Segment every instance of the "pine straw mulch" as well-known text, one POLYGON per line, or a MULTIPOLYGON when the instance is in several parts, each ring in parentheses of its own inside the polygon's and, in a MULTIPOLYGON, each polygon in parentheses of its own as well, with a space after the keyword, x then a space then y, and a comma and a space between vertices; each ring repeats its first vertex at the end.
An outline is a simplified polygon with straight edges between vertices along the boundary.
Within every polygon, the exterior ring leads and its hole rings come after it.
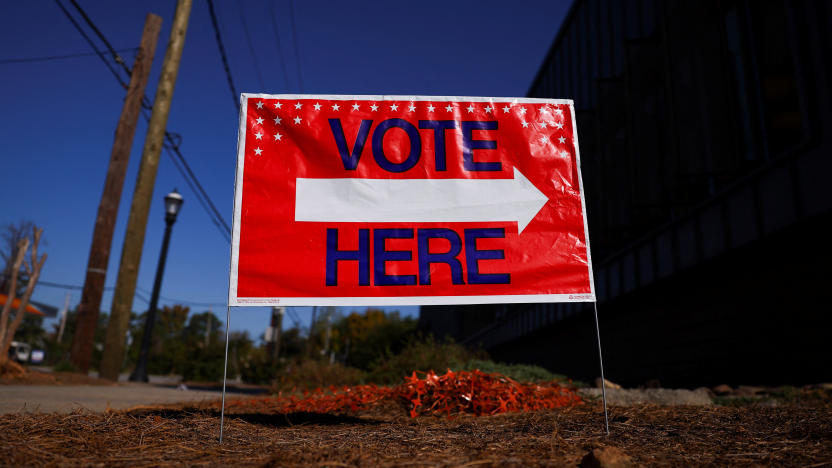
POLYGON ((207 404, 200 407, 147 408, 98 414, 81 412, 69 414, 9 414, 0 416, 0 465, 51 465, 153 466, 178 465, 364 466, 371 467, 412 466, 574 466, 595 446, 615 446, 631 457, 635 465, 691 466, 702 465, 733 465, 822 466, 832 464, 832 410, 828 406, 670 407, 648 406, 611 409, 611 435, 605 438, 600 404, 595 402, 575 407, 527 413, 511 413, 492 416, 428 417, 410 418, 400 405, 385 404, 357 414, 334 415, 309 413, 275 414, 231 411, 226 420, 224 444, 218 445, 219 414, 207 404))

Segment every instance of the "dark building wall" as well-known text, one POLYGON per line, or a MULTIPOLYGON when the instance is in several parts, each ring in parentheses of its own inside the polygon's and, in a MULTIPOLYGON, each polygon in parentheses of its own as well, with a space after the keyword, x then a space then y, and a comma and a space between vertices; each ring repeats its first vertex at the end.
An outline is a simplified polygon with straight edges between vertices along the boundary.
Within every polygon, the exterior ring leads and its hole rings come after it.
MULTIPOLYGON (((832 249, 825 240, 832 237, 832 223, 817 220, 809 225, 787 229, 770 238, 751 245, 632 293, 602 304, 599 311, 606 377, 630 387, 658 379, 665 386, 681 387, 710 386, 722 383, 759 385, 802 384, 832 381, 829 344, 832 317, 827 306, 832 298, 832 276, 828 272, 832 249), (773 249, 768 243, 792 245, 790 249, 773 249)), ((588 382, 598 376, 598 359, 594 320, 589 308, 585 313, 577 313, 557 322, 531 330, 519 339, 505 341, 488 348, 492 357, 500 361, 534 363, 588 382)))
POLYGON ((826 2, 743 1, 716 1, 586 0, 576 2, 528 93, 534 97, 567 97, 575 100, 593 257, 601 260, 664 223, 673 221, 773 159, 816 145, 823 137, 820 122, 829 123, 829 63, 813 60, 824 51, 814 36, 826 33, 830 25, 826 2))
POLYGON ((434 306, 421 306, 418 325, 419 329, 433 334, 436 338, 443 339, 447 337, 454 339, 472 335, 493 323, 498 319, 498 315, 505 309, 503 305, 465 305, 456 307, 434 306))
MULTIPOLYGON (((530 97, 574 98, 602 334, 610 376, 632 385, 656 378, 673 385, 699 385, 721 381, 768 383, 829 380, 832 376, 820 363, 832 361, 832 352, 822 344, 829 332, 830 228, 832 221, 832 142, 830 138, 832 32, 831 5, 823 1, 730 1, 576 0, 529 90, 530 97)), ((423 317, 438 316, 457 325, 443 331, 468 344, 485 346, 499 360, 537 363, 581 378, 597 376, 597 356, 591 307, 581 304, 536 304, 492 307, 493 319, 482 316, 469 323, 467 317, 479 308, 423 307, 423 317)))

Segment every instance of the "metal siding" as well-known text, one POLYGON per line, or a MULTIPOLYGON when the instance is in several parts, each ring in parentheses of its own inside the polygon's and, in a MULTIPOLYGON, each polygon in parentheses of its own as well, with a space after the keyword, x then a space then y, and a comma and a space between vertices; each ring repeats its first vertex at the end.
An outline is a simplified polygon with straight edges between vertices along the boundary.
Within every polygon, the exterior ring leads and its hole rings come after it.
POLYGON ((767 172, 760 180, 760 191, 761 211, 763 218, 764 231, 768 233, 795 222, 796 218, 794 209, 795 205, 794 192, 788 167, 783 167, 779 170, 767 172))
POLYGON ((725 249, 725 245, 724 226, 722 222, 722 210, 721 205, 713 205, 704 210, 700 215, 702 234, 703 254, 706 259, 714 257, 722 253, 725 249))
POLYGON ((755 204, 751 187, 746 187, 732 195, 727 202, 728 211, 729 231, 731 242, 731 247, 739 247, 755 239, 757 235, 755 217, 755 204))

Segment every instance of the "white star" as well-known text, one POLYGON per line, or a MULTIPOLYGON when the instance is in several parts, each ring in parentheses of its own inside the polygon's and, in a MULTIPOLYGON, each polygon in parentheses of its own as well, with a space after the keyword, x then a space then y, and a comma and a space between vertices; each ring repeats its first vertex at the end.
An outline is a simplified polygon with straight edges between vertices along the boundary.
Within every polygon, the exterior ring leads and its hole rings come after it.
POLYGON ((547 123, 545 121, 541 121, 540 124, 541 128, 545 128, 547 127, 547 123))
POLYGON ((282 139, 282 134, 278 133, 277 133, 275 134, 274 135, 274 139, 277 141, 282 139))
POLYGON ((504 113, 508 113, 510 110, 510 106, 507 105, 502 108, 502 109, 504 113))
POLYGON ((275 124, 280 124, 282 121, 282 119, 278 116, 276 116, 273 120, 275 124))
POLYGON ((485 109, 486 114, 487 113, 491 113, 493 109, 491 106, 487 106, 485 109))
POLYGON ((547 139, 546 137, 542 136, 539 139, 540 143, 542 144, 546 143, 547 139))
POLYGON ((566 138, 562 136, 558 138, 559 142, 559 143, 564 144, 566 139, 564 139, 566 138))
POLYGON ((376 111, 378 110, 378 106, 376 104, 372 104, 371 107, 371 111, 375 112, 376 111))
POLYGON ((300 117, 296 117, 293 119, 295 124, 300 124, 302 120, 300 117))
POLYGON ((276 102, 274 105, 275 109, 278 109, 282 107, 282 104, 280 102, 276 102))
POLYGON ((320 104, 316 102, 313 107, 314 107, 316 111, 319 111, 321 107, 321 105, 320 104))
POLYGON ((394 111, 396 111, 398 109, 398 105, 396 104, 394 104, 390 106, 390 109, 394 111))
POLYGON ((263 105, 262 101, 259 101, 256 103, 257 109, 262 109, 263 105))
POLYGON ((259 132, 255 134, 256 139, 260 140, 261 138, 262 140, 262 134, 263 133, 259 132))
POLYGON ((411 112, 415 111, 415 109, 416 109, 414 104, 412 102, 407 109, 411 112))
POLYGON ((445 110, 449 112, 450 112, 454 109, 453 108, 449 103, 449 105, 445 107, 445 110))
POLYGON ((556 114, 560 116, 562 116, 563 112, 563 110, 559 108, 556 108, 555 111, 556 114))
POLYGON ((563 151, 559 154, 564 158, 569 157, 569 153, 567 151, 563 151))
POLYGON ((523 128, 527 128, 529 125, 529 123, 525 121, 522 121, 522 124, 523 128))
POLYGON ((300 102, 296 103, 294 107, 296 108, 294 109, 301 109, 302 106, 300 102))
POLYGON ((433 112, 435 108, 432 104, 429 104, 428 108, 428 112, 433 112))
POLYGON ((563 127, 563 123, 559 122, 556 122, 555 125, 558 129, 562 129, 563 127))
POLYGON ((259 156, 262 152, 262 151, 259 147, 254 150, 254 152, 259 156))
POLYGON ((474 111, 474 107, 473 105, 469 105, 469 107, 467 109, 468 113, 472 113, 474 111))
POLYGON ((526 111, 527 111, 526 108, 521 107, 520 109, 520 113, 521 115, 525 115, 526 111))
POLYGON ((257 124, 262 124, 264 120, 263 118, 257 118, 256 120, 257 124))
POLYGON ((355 111, 359 110, 360 106, 356 103, 355 102, 352 106, 352 109, 355 111))
POLYGON ((340 109, 340 107, 337 103, 332 105, 332 110, 335 110, 336 111, 340 109))

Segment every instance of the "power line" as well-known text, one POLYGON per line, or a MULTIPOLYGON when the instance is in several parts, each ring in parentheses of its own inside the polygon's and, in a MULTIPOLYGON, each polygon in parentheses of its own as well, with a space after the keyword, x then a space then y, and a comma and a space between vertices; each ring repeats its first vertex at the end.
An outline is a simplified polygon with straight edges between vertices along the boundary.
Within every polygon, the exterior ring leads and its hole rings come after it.
MULTIPOLYGON (((116 51, 101 31, 90 18, 81 6, 74 0, 69 0, 87 24, 95 33, 113 57, 114 61, 122 67, 127 76, 131 76, 133 72, 127 64, 116 51)), ((84 37, 93 49, 98 50, 92 41, 64 8, 61 4, 59 0, 55 0, 70 20, 75 27, 84 37)), ((142 98, 142 106, 147 109, 154 108, 145 94, 142 98)), ((127 89, 127 86, 118 74, 111 67, 110 69, 125 89, 127 89)))
POLYGON ((134 296, 144 302, 144 303, 149 305, 150 304, 150 300, 146 297, 138 292, 134 291, 134 296))
POLYGON ((279 31, 274 8, 274 0, 269 1, 270 16, 275 38, 275 41, 279 59, 280 59, 281 69, 283 76, 286 89, 288 90, 289 86, 289 82, 287 70, 284 58, 282 51, 281 41, 280 40, 279 31))
MULTIPOLYGON (((190 168, 179 149, 181 142, 181 136, 177 134, 165 131, 165 136, 166 142, 162 145, 168 156, 195 196, 212 223, 216 226, 226 241, 230 243, 230 234, 231 230, 190 168)), ((150 116, 147 109, 143 109, 143 115, 145 120, 149 122, 150 116)))
POLYGON ((187 176, 177 159, 171 146, 165 145, 166 153, 169 157, 188 185, 193 193, 197 195, 197 199, 205 211, 209 214, 209 218, 212 222, 219 230, 222 236, 229 242, 230 242, 227 226, 223 227, 224 221, 220 218, 216 218, 215 216, 211 216, 211 210, 197 190, 191 180, 187 176))
MULTIPOLYGON (((91 53, 79 53, 59 55, 36 57, 4 59, 0 60, 0 64, 10 64, 25 63, 49 61, 85 57, 100 55, 95 52, 91 53)), ((138 50, 137 48, 128 48, 124 49, 118 49, 117 52, 134 52, 138 50)))
POLYGON ((302 76, 301 71, 301 64, 300 59, 299 44, 297 38, 297 30, 295 22, 294 5, 293 0, 290 0, 289 4, 290 10, 290 15, 291 25, 293 37, 293 43, 295 54, 296 64, 296 68, 298 83, 299 92, 303 92, 302 76))
POLYGON ((247 44, 253 59, 256 72, 261 89, 261 91, 265 91, 265 87, 258 61, 253 45, 250 35, 248 26, 245 20, 241 2, 237 0, 238 10, 243 27, 244 34, 245 34, 247 44))
POLYGON ((232 95, 235 108, 239 113, 239 96, 236 91, 233 81, 225 50, 220 34, 220 31, 214 9, 213 2, 212 0, 207 0, 211 19, 215 34, 216 39, 226 76, 232 95))
MULTIPOLYGON (((211 220, 220 230, 226 241, 230 242, 230 228, 223 218, 198 180, 180 151, 181 137, 166 131, 165 138, 168 142, 165 146, 169 151, 173 151, 178 158, 185 170, 176 163, 176 159, 171 155, 177 169, 192 189, 211 220)), ((67 17, 96 53, 104 62, 122 86, 126 89, 127 85, 118 73, 106 59, 104 55, 60 2, 59 0, 55 0, 58 5, 67 17)), ((124 62, 103 34, 95 25, 89 17, 75 0, 69 0, 79 12, 85 21, 102 41, 116 60, 129 76, 132 72, 124 62)), ((143 107, 148 110, 153 108, 146 94, 143 98, 143 107)), ((144 112, 145 118, 149 120, 149 116, 144 112)))
MULTIPOLYGON (((185 305, 190 305, 212 307, 224 307, 227 305, 224 303, 219 303, 199 302, 180 299, 167 297, 160 295, 159 298, 167 301, 185 305)), ((137 289, 147 294, 152 294, 151 291, 145 289, 137 286, 137 289)))
POLYGON ((295 329, 296 327, 299 331, 302 327, 302 323, 299 319, 294 309, 292 308, 286 308, 287 314, 288 312, 289 317, 293 322, 295 325, 295 329))
MULTIPOLYGON (((83 286, 52 282, 41 280, 36 285, 50 287, 61 289, 70 290, 83 290, 83 286)), ((134 295, 144 302, 149 304, 149 300, 145 297, 138 293, 134 295)), ((112 287, 105 287, 104 290, 112 290, 115 288, 111 286, 112 287)))
POLYGON ((113 57, 116 63, 120 64, 124 71, 129 75, 132 73, 125 62, 116 51, 100 30, 95 25, 91 20, 86 13, 75 0, 69 0, 72 5, 76 8, 85 21, 105 45, 113 57))
MULTIPOLYGON (((200 201, 204 208, 210 209, 220 222, 225 229, 224 237, 229 241, 228 234, 231 230, 222 218, 217 209, 196 177, 179 149, 179 145, 181 142, 181 137, 175 138, 171 133, 166 131, 165 138, 168 142, 168 148, 173 150, 178 157, 187 172, 187 175, 177 166, 183 176, 191 187, 195 186, 199 189, 197 193, 198 200, 200 195, 204 198, 208 206, 201 200, 200 201), (187 180, 189 176, 193 182, 187 180)), ((101 40, 115 58, 117 63, 120 63, 123 69, 128 75, 132 74, 132 71, 116 52, 110 43, 97 26, 93 23, 91 19, 75 0, 69 0, 85 20, 85 21, 101 40)), ((147 97, 144 95, 145 107, 152 108, 147 97)), ((149 120, 149 118, 145 113, 145 117, 149 120)), ((213 217, 212 221, 217 224, 213 217)))
MULTIPOLYGON (((226 241, 230 243, 230 229, 220 214, 217 208, 212 202, 185 160, 178 147, 181 143, 181 136, 177 134, 165 131, 165 137, 167 142, 162 145, 168 156, 195 196, 212 223, 216 226, 226 241), (185 166, 183 169, 183 162, 185 166)), ((149 121, 150 117, 147 109, 143 109, 143 115, 146 121, 149 121)))
POLYGON ((231 234, 231 229, 222 217, 217 209, 195 175, 179 149, 179 142, 176 142, 171 133, 166 132, 165 137, 171 148, 177 156, 194 183, 206 201, 217 220, 221 223, 226 235, 231 234))
MULTIPOLYGON (((133 72, 127 64, 116 51, 101 31, 90 18, 81 6, 74 0, 69 0, 87 24, 95 33, 113 57, 114 61, 121 66, 127 76, 131 76, 133 72)), ((65 9, 64 12, 70 20, 74 24, 76 29, 85 37, 91 46, 95 49, 92 40, 88 38, 79 25, 71 18, 65 9)), ((142 106, 148 109, 154 108, 145 94, 142 98, 142 106)), ((126 90, 127 85, 123 83, 120 76, 113 72, 126 90)), ((62 9, 64 9, 59 0, 55 0, 62 9)))
MULTIPOLYGON (((39 280, 36 285, 43 286, 71 290, 83 290, 83 286, 52 282, 43 280, 39 280)), ((111 286, 112 287, 105 287, 104 290, 111 290, 115 288, 111 286)))
MULTIPOLYGON (((193 301, 163 296, 158 296, 164 300, 181 304, 211 307, 227 306, 225 303, 214 303, 193 301)), ((43 280, 39 280, 37 285, 69 290, 83 290, 83 286, 64 283, 52 282, 43 280)), ((136 285, 136 289, 146 294, 152 294, 149 290, 136 285)), ((108 287, 105 287, 104 290, 111 290, 116 289, 112 286, 108 287)), ((144 302, 149 303, 149 300, 145 297, 140 297, 144 302)), ((138 291, 135 295, 139 296, 138 291)))
POLYGON ((56 3, 65 15, 86 41, 95 52, 102 60, 113 75, 124 89, 127 89, 128 85, 121 77, 115 69, 106 58, 103 52, 100 51, 90 37, 85 33, 81 27, 71 15, 67 9, 61 4, 59 0, 55 0, 56 3))

